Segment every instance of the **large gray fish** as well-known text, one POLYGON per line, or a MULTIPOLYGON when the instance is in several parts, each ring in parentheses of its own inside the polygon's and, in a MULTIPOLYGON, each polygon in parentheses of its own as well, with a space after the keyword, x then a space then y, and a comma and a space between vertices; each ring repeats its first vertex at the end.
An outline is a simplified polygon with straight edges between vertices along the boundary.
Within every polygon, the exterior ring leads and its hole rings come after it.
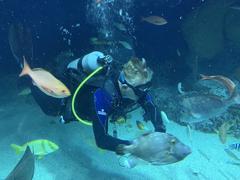
POLYGON ((220 116, 223 113, 232 105, 240 103, 240 97, 238 93, 237 94, 236 86, 230 79, 220 75, 214 76, 206 76, 202 75, 202 79, 200 80, 215 80, 225 85, 225 86, 228 90, 229 94, 229 97, 225 99, 215 95, 210 94, 190 93, 186 93, 182 95, 180 103, 181 110, 180 121, 190 123, 200 122, 212 118, 220 116))
POLYGON ((166 133, 156 132, 151 133, 145 134, 135 139, 132 144, 124 147, 125 151, 125 153, 130 153, 130 155, 126 160, 124 166, 131 168, 136 166, 139 160, 143 160, 143 161, 151 163, 153 165, 162 165, 174 163, 182 160, 188 155, 191 153, 191 149, 186 145, 179 141, 177 138, 170 134, 166 133))
POLYGON ((21 159, 12 171, 7 177, 5 180, 32 180, 34 174, 35 164, 35 160, 34 156, 29 147, 28 145, 23 156, 21 159))

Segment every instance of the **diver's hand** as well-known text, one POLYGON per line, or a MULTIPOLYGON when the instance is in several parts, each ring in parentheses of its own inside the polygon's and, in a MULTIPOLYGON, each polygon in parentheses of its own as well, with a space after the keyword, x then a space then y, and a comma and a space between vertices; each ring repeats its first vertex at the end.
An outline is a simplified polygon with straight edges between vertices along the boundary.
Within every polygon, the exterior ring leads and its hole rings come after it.
POLYGON ((116 149, 116 151, 115 151, 117 155, 122 155, 126 154, 125 150, 126 152, 125 146, 127 146, 123 144, 119 144, 116 149))
POLYGON ((73 118, 68 118, 70 117, 67 118, 62 115, 61 115, 59 119, 59 121, 61 124, 65 124, 69 123, 73 121, 77 121, 73 118))
POLYGON ((161 132, 165 133, 166 132, 166 128, 164 124, 160 124, 155 127, 155 132, 161 132))

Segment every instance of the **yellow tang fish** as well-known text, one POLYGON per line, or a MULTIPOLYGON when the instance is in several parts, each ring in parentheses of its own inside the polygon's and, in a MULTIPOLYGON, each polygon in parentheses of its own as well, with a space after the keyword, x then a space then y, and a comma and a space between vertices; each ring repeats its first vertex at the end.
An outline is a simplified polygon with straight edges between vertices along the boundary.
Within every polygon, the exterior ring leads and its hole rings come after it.
POLYGON ((37 86, 41 91, 50 96, 57 98, 62 98, 70 96, 71 94, 68 88, 59 80, 52 75, 52 74, 45 70, 41 68, 39 68, 31 69, 26 61, 25 57, 23 57, 24 59, 24 67, 22 71, 19 76, 28 75, 32 78, 33 82, 33 84, 37 86))
POLYGON ((20 146, 15 144, 11 144, 11 147, 15 150, 16 154, 19 154, 25 151, 26 147, 29 146, 31 150, 34 154, 35 155, 39 157, 37 158, 42 158, 43 156, 53 152, 59 149, 59 146, 53 142, 45 139, 40 139, 36 140, 30 141, 20 146))

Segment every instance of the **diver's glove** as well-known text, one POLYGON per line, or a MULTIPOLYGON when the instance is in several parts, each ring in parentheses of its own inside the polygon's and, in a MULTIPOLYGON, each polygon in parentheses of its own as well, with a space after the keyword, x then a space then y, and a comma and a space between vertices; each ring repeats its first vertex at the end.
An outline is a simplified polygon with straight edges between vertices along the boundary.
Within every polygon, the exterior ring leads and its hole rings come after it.
POLYGON ((127 146, 123 144, 119 144, 116 148, 115 152, 116 152, 117 155, 124 155, 125 153, 125 146, 127 146))
POLYGON ((151 120, 151 121, 154 126, 156 132, 166 132, 166 130, 165 125, 164 125, 161 117, 156 106, 150 102, 146 102, 143 107, 145 112, 145 115, 144 113, 143 117, 145 121, 151 120))

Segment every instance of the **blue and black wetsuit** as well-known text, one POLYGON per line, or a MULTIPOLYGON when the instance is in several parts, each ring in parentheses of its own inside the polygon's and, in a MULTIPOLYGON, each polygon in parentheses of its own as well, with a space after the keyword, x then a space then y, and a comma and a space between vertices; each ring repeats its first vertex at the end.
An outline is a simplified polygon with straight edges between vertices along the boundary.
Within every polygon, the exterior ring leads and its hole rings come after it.
MULTIPOLYGON (((104 78, 100 84, 100 80, 96 80, 98 83, 98 87, 94 86, 95 83, 91 83, 91 85, 86 85, 79 93, 77 99, 79 99, 75 109, 77 109, 80 117, 87 119, 92 120, 94 134, 96 143, 98 147, 112 151, 115 151, 118 145, 121 144, 129 145, 132 142, 125 140, 119 139, 109 135, 108 130, 108 126, 109 116, 119 112, 124 109, 125 105, 132 100, 122 98, 119 88, 118 83, 118 74, 110 76, 104 78)), ((149 93, 143 93, 139 98, 138 102, 142 107, 145 111, 145 117, 151 120, 153 124, 156 132, 157 131, 165 132, 165 128, 162 121, 160 114, 157 109, 149 93)))

